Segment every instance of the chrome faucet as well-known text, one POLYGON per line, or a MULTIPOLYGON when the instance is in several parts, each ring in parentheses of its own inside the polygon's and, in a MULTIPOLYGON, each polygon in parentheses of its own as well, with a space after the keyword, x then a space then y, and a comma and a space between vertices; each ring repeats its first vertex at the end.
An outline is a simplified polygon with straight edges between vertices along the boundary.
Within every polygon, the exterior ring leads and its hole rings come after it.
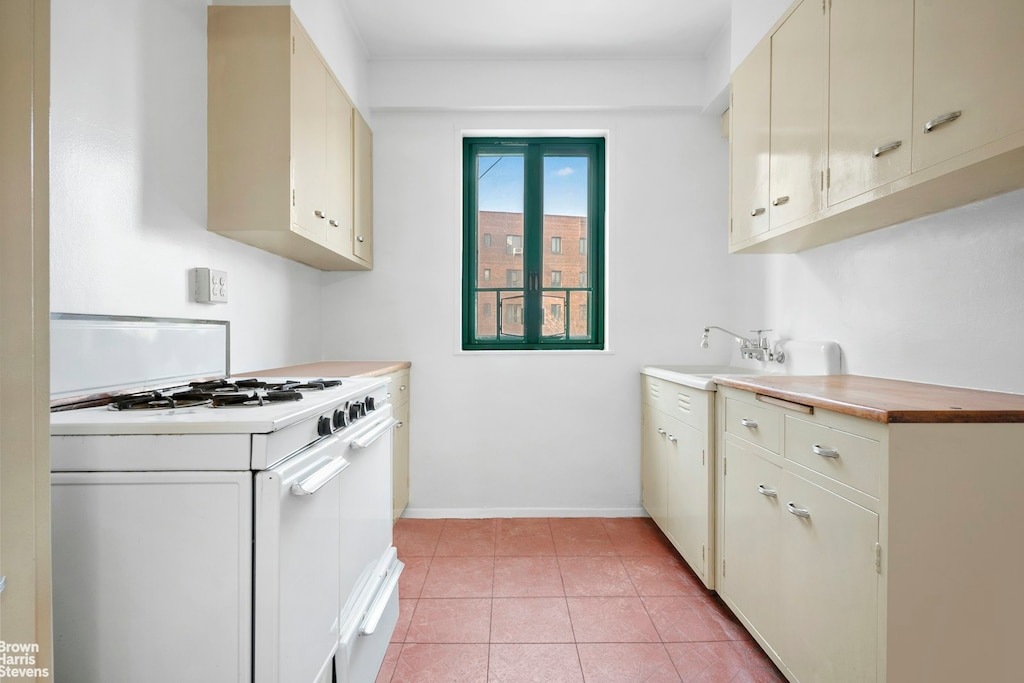
POLYGON ((768 329, 762 329, 752 330, 755 336, 748 338, 718 326, 706 326, 704 330, 700 345, 703 350, 709 348, 709 334, 712 329, 717 329, 733 337, 740 345, 741 358, 762 361, 774 361, 782 364, 785 360, 785 353, 780 350, 774 351, 766 333, 772 331, 768 329))

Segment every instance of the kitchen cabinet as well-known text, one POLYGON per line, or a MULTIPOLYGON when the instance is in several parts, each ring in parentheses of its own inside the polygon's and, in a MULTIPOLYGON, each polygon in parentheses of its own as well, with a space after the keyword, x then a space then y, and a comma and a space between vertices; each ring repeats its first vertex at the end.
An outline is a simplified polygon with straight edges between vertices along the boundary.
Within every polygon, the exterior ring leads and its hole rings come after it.
POLYGON ((373 205, 372 181, 373 177, 372 152, 372 131, 360 114, 356 110, 354 124, 354 163, 355 167, 354 188, 354 240, 352 248, 355 256, 369 267, 372 263, 373 205))
POLYGON ((848 376, 827 377, 719 378, 716 415, 721 445, 717 465, 717 592, 791 681, 911 681, 1014 680, 1017 642, 1024 590, 1013 577, 1024 557, 1024 543, 1006 537, 998 527, 1007 520, 1024 518, 1024 503, 1014 488, 1024 474, 1024 397, 848 376), (901 400, 915 409, 900 412, 901 400))
POLYGON ((386 375, 392 379, 389 388, 393 410, 393 416, 398 422, 394 432, 392 448, 393 503, 393 519, 397 520, 409 503, 409 452, 410 442, 409 434, 410 426, 410 369, 404 369, 386 375))
POLYGON ((913 35, 914 0, 832 0, 829 7, 828 116, 828 162, 827 183, 828 205, 832 206, 908 175, 911 169, 913 88, 909 87, 913 77, 913 42, 906 37, 913 35))
POLYGON ((914 19, 914 87, 913 170, 921 170, 1024 130, 1024 84, 1015 69, 1024 62, 1024 4, 1018 0, 978 0, 968 3, 951 0, 916 0, 914 19))
POLYGON ((372 221, 360 220, 366 210, 356 205, 372 202, 372 175, 356 173, 368 163, 359 141, 370 134, 360 116, 288 6, 212 6, 208 15, 208 230, 324 270, 366 270, 372 265, 372 221))
POLYGON ((733 75, 730 108, 730 203, 731 207, 730 244, 741 243, 768 230, 770 205, 769 192, 769 176, 771 53, 770 39, 764 38, 737 68, 733 75))
POLYGON ((647 375, 641 375, 643 398, 641 405, 642 423, 641 464, 642 504, 683 558, 707 586, 713 586, 713 572, 709 571, 711 564, 713 478, 709 461, 713 392, 699 390, 647 375))
POLYGON ((1013 69, 1024 60, 1024 42, 1018 40, 1024 23, 1024 4, 1010 0, 959 3, 952 0, 797 0, 737 69, 732 80, 732 192, 729 249, 735 253, 793 253, 1024 187, 1024 85, 1013 69), (769 205, 763 208, 756 180, 764 143, 752 144, 768 127, 769 205), (768 119, 755 115, 767 87, 770 99, 768 119), (757 211, 761 223, 746 215, 757 211), (770 67, 766 75, 766 50, 770 67))

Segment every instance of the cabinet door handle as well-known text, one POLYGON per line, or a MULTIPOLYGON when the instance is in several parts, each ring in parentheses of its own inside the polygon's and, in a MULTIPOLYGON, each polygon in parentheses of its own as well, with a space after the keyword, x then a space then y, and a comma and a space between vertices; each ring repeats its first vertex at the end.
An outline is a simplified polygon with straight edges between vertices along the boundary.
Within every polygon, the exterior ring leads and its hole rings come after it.
POLYGON ((401 428, 404 427, 404 422, 400 421, 395 425, 396 430, 401 428))
POLYGON ((765 213, 766 209, 762 207, 758 207, 760 208, 756 208, 751 211, 751 215, 752 217, 756 217, 761 215, 765 213))
POLYGON ((669 434, 668 436, 668 440, 671 442, 675 443, 679 440, 673 435, 669 434))
POLYGON ((758 484, 758 492, 763 495, 769 497, 777 497, 777 491, 766 487, 762 484, 758 484))
POLYGON ((796 516, 804 518, 810 518, 811 516, 810 511, 804 508, 799 507, 793 502, 788 502, 786 507, 787 507, 788 512, 796 516))
POLYGON ((360 235, 356 238, 358 242, 363 243, 364 241, 364 237, 360 235))
POLYGON ((329 224, 333 227, 339 227, 339 224, 337 220, 333 219, 332 218, 329 222, 329 224))
POLYGON ((756 420, 747 418, 743 418, 740 420, 740 424, 745 427, 752 429, 758 429, 758 424, 756 420))
POLYGON ((773 206, 779 206, 785 204, 789 202, 790 198, 789 196, 781 196, 772 201, 773 206))
POLYGON ((406 389, 406 385, 401 385, 399 390, 401 391, 405 391, 406 389))
POLYGON ((839 458, 840 455, 838 450, 833 448, 820 446, 819 444, 812 444, 812 451, 817 455, 829 458, 839 458))
POLYGON ((948 123, 957 119, 962 115, 962 111, 958 110, 941 115, 925 123, 923 129, 923 133, 929 133, 938 126, 948 123))
POLYGON ((875 148, 872 153, 872 156, 876 158, 887 152, 897 149, 902 146, 902 141, 895 141, 880 146, 875 148))
POLYGON ((657 428, 656 428, 658 434, 663 436, 667 434, 667 432, 661 428, 659 427, 657 428))
POLYGON ((325 214, 323 211, 319 210, 315 210, 314 213, 315 216, 321 219, 325 218, 325 214))

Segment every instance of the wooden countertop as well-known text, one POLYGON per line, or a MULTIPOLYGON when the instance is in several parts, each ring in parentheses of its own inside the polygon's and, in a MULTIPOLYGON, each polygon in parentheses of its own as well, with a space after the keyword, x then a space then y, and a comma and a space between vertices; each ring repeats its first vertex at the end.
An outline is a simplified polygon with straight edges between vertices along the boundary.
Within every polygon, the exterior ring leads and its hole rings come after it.
POLYGON ((766 376, 715 376, 716 383, 788 401, 821 408, 883 423, 973 423, 1024 422, 1024 395, 960 388, 853 375, 797 376, 770 375, 766 376))
POLYGON ((239 376, 256 375, 274 377, 321 377, 325 378, 338 377, 373 377, 387 374, 411 367, 411 363, 407 361, 320 361, 284 367, 238 373, 232 373, 239 376))

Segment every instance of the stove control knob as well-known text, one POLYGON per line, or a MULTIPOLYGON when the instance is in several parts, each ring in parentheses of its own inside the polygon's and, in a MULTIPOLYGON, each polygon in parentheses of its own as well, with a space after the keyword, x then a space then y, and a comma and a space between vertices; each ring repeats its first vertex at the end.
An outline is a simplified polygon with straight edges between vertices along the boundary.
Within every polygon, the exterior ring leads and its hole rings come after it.
POLYGON ((367 407, 365 401, 368 400, 368 397, 363 399, 364 401, 358 403, 359 411, 359 417, 366 417, 367 413, 367 407))
POLYGON ((375 403, 375 399, 371 396, 367 396, 365 399, 365 406, 367 411, 372 411, 376 409, 375 403))
POLYGON ((352 402, 349 407, 349 421, 350 423, 358 419, 363 416, 363 413, 361 412, 362 404, 358 402, 352 402))
POLYGON ((334 410, 332 422, 334 430, 340 429, 347 426, 347 414, 345 410, 341 408, 334 410))
POLYGON ((331 435, 333 431, 331 418, 322 415, 318 420, 317 431, 320 436, 327 436, 331 435))

